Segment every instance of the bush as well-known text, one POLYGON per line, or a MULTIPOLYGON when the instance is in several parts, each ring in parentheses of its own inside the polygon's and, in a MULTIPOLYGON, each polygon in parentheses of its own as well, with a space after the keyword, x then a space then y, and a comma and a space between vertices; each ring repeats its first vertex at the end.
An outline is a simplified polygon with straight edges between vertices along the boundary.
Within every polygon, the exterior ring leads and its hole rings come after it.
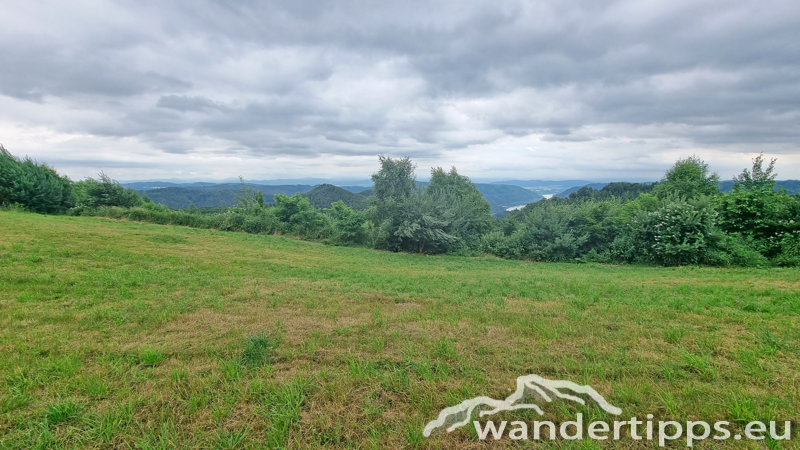
POLYGON ((309 200, 300 194, 296 194, 290 197, 284 194, 275 194, 274 197, 275 209, 275 216, 282 222, 291 222, 293 216, 306 211, 310 211, 314 209, 309 200))
POLYGON ((377 223, 371 220, 366 222, 365 229, 367 244, 370 248, 384 250, 388 250, 390 245, 390 233, 391 223, 389 219, 377 223))
POLYGON ((567 207, 545 207, 532 210, 526 217, 522 227, 513 235, 519 235, 520 244, 523 249, 523 254, 526 258, 539 261, 568 261, 580 256, 582 247, 589 240, 589 235, 578 228, 575 222, 574 211, 567 207))
POLYGON ((715 248, 708 251, 705 263, 712 265, 723 266, 758 267, 768 266, 769 262, 761 253, 757 251, 751 239, 749 239, 739 234, 728 234, 724 232, 720 234, 720 239, 715 248))
POLYGON ((280 223, 274 215, 267 210, 262 210, 262 212, 255 214, 245 216, 245 219, 242 226, 242 230, 248 233, 259 234, 272 234, 280 230, 280 223))
POLYGON ((523 251, 518 235, 505 235, 503 231, 494 231, 483 235, 481 239, 481 249, 486 253, 503 258, 512 259, 519 259, 523 256, 523 251))
POLYGON ((783 236, 800 230, 800 226, 795 219, 800 213, 800 202, 794 197, 790 196, 784 192, 775 192, 771 188, 750 190, 740 189, 735 189, 730 193, 719 197, 717 206, 720 212, 720 225, 722 229, 730 233, 739 233, 745 236, 752 238, 756 248, 767 257, 774 257, 783 252, 783 236))
POLYGON ((543 203, 542 205, 531 209, 517 225, 516 230, 507 236, 500 230, 486 234, 481 241, 482 250, 503 258, 526 259, 537 261, 573 261, 584 253, 590 236, 580 224, 581 218, 577 208, 567 205, 560 205, 549 203, 543 203))
POLYGON ((319 239, 328 237, 333 234, 333 226, 325 215, 314 209, 300 211, 292 216, 290 222, 292 231, 302 237, 309 239, 319 239))
POLYGON ((689 201, 679 197, 670 197, 660 202, 655 211, 639 210, 614 242, 612 252, 617 258, 630 262, 649 262, 670 266, 674 265, 697 264, 705 262, 709 249, 714 249, 721 236, 715 225, 716 213, 711 206, 710 200, 706 197, 689 201))
POLYGON ((89 178, 76 184, 79 194, 78 205, 91 208, 98 208, 106 206, 131 207, 140 206, 142 203, 142 199, 135 190, 123 187, 116 181, 101 172, 99 180, 89 178))
POLYGON ((363 212, 354 210, 346 205, 341 201, 337 201, 331 204, 331 208, 326 210, 327 214, 331 218, 334 231, 334 242, 357 244, 363 243, 366 236, 365 220, 363 212))
POLYGON ((244 213, 235 209, 230 209, 221 215, 221 220, 217 227, 221 231, 241 231, 244 229, 244 225, 247 215, 244 213))
POLYGON ((781 235, 779 247, 780 247, 780 252, 775 259, 775 263, 780 266, 800 266, 800 230, 795 230, 791 232, 786 232, 781 235))

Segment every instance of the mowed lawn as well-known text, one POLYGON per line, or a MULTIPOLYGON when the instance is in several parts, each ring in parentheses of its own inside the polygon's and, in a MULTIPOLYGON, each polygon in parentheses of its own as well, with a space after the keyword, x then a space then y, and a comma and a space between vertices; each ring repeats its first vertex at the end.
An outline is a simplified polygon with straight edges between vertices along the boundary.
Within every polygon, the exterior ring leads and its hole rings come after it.
MULTIPOLYGON (((644 442, 479 442, 472 426, 424 439, 421 429, 444 408, 480 394, 502 399, 514 390, 516 377, 532 373, 592 386, 627 417, 655 414, 656 420, 705 421, 795 420, 793 441, 781 448, 796 446, 800 399, 800 271, 793 269, 666 268, 629 266, 531 263, 496 259, 399 254, 310 243, 287 237, 230 233, 98 219, 0 212, 0 448, 482 448, 493 447, 582 448, 653 448, 644 442)), ((591 403, 583 408, 565 400, 546 405, 544 420, 571 420, 578 411, 595 418, 614 420, 591 403)), ((779 448, 779 443, 734 441, 697 443, 698 448, 779 448)), ((529 411, 504 412, 493 419, 533 420, 529 411)))

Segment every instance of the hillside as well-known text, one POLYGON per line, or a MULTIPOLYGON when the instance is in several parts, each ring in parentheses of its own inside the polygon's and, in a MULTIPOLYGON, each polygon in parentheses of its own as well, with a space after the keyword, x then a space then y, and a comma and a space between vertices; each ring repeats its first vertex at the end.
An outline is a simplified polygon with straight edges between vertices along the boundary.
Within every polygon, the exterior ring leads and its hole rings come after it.
POLYGON ((576 186, 583 186, 593 184, 593 181, 579 180, 507 180, 503 181, 494 182, 491 184, 497 184, 512 185, 522 187, 541 195, 554 195, 576 186))
POLYGON ((308 198, 313 206, 320 209, 330 208, 332 203, 338 201, 342 201, 348 206, 356 210, 364 210, 368 208, 368 203, 365 197, 361 195, 353 193, 347 190, 328 184, 323 184, 303 194, 304 197, 308 198))
POLYGON ((568 198, 572 193, 576 192, 584 187, 591 188, 589 189, 599 190, 605 187, 609 183, 593 183, 585 185, 575 186, 558 193, 554 195, 554 197, 563 198, 568 198))
POLYGON ((492 206, 492 212, 494 213, 505 210, 510 207, 522 205, 543 199, 541 195, 532 191, 518 186, 495 184, 476 183, 476 186, 483 196, 492 206))
MULTIPOLYGON (((53 216, 0 211, 0 441, 5 448, 446 448, 474 447, 474 433, 465 428, 424 439, 422 427, 444 408, 476 395, 503 397, 513 390, 517 377, 531 373, 590 385, 627 416, 654 413, 656 420, 728 419, 736 433, 743 431, 738 418, 799 417, 800 335, 796 332, 800 301, 796 270, 681 268, 530 263, 492 258, 436 257, 320 245, 287 237, 224 232, 81 217, 53 216)), ((561 423, 580 411, 607 420, 596 406, 576 407, 557 399, 546 405, 547 419, 561 423)), ((510 441, 488 442, 480 448, 505 448, 510 441)))
MULTIPOLYGON (((236 203, 236 194, 241 192, 238 184, 219 184, 210 186, 196 187, 169 187, 139 191, 140 194, 148 197, 156 203, 164 205, 172 209, 186 209, 193 203, 196 207, 208 207, 231 206, 236 203)), ((313 186, 297 185, 267 186, 260 185, 247 185, 251 189, 261 191, 266 202, 271 202, 275 194, 282 193, 290 196, 296 193, 304 193, 312 190, 313 186)))

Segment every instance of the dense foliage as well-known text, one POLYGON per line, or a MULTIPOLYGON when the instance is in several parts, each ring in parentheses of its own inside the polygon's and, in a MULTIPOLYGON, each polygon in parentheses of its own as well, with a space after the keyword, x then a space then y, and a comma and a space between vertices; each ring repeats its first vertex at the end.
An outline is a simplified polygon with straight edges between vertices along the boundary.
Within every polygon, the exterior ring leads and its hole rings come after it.
MULTIPOLYGON (((194 205, 198 207, 227 207, 234 206, 237 202, 236 197, 240 190, 236 184, 217 184, 208 186, 202 185, 195 187, 166 187, 141 191, 141 195, 148 197, 155 203, 162 204, 172 209, 185 209, 194 205)), ((251 189, 261 192, 264 199, 270 202, 274 195, 279 193, 290 195, 297 193, 305 193, 311 190, 312 186, 300 185, 277 185, 273 186, 259 185, 251 185, 251 189)))
POLYGON ((35 212, 52 214, 61 212, 75 205, 75 196, 69 179, 59 175, 51 168, 46 165, 37 163, 29 158, 21 160, 11 154, 0 144, 0 205, 7 204, 15 204, 35 212))
POLYGON ((456 171, 433 168, 429 184, 416 182, 415 165, 408 157, 399 159, 379 156, 380 168, 372 177, 374 185, 368 197, 325 184, 307 193, 276 193, 267 201, 262 187, 247 186, 242 179, 239 189, 216 189, 232 197, 230 208, 207 208, 188 203, 188 209, 172 210, 126 188, 102 173, 98 180, 69 181, 49 167, 29 159, 19 160, 0 146, 0 204, 42 213, 94 215, 229 231, 290 234, 336 245, 364 245, 379 249, 425 253, 489 254, 504 258, 539 261, 618 262, 669 265, 800 265, 800 197, 775 187, 775 160, 766 163, 761 155, 734 180, 730 193, 719 193, 719 177, 709 171, 707 163, 694 156, 677 161, 658 183, 611 183, 600 189, 582 188, 565 197, 534 202, 502 219, 493 219, 490 203, 476 185, 456 171))
POLYGON ((531 204, 497 223, 494 231, 482 237, 484 251, 505 258, 517 258, 544 261, 587 261, 643 263, 667 265, 699 264, 756 266, 771 263, 781 265, 797 265, 800 261, 798 250, 800 239, 800 197, 790 195, 784 190, 774 190, 774 164, 763 170, 763 157, 754 159, 752 169, 746 169, 736 178, 731 194, 721 194, 718 190, 718 175, 709 172, 707 164, 695 157, 677 161, 660 182, 654 184, 612 183, 600 190, 584 188, 572 193, 568 198, 556 198, 531 204))

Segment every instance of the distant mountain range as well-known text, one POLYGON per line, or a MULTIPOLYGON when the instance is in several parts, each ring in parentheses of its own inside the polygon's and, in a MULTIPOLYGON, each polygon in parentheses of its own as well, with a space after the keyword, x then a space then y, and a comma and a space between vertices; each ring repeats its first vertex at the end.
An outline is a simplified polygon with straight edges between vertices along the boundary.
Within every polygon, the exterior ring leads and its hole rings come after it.
MULTIPOLYGON (((198 207, 208 207, 231 206, 235 204, 237 194, 241 188, 240 183, 222 183, 216 184, 201 182, 182 184, 167 182, 147 181, 124 183, 124 186, 135 189, 155 202, 173 209, 184 209, 193 204, 198 207)), ((297 193, 308 194, 314 205, 321 208, 330 207, 331 202, 341 200, 353 208, 359 209, 363 205, 355 195, 364 192, 360 199, 373 194, 370 186, 359 186, 355 185, 335 186, 329 184, 315 185, 265 185, 253 183, 245 183, 249 188, 261 191, 266 201, 270 202, 275 194, 282 193, 290 196, 297 193)), ((528 204, 543 199, 542 195, 534 191, 518 186, 497 184, 477 183, 477 187, 491 206, 493 214, 503 213, 510 207, 528 204)), ((425 187, 428 182, 419 182, 420 186, 425 187)))
MULTIPOLYGON (((227 179, 214 181, 194 180, 178 180, 174 179, 160 180, 147 180, 119 181, 123 186, 130 187, 136 190, 146 190, 155 188, 170 187, 199 187, 232 184, 239 185, 240 181, 236 178, 229 178, 227 179)), ((316 186, 325 184, 329 184, 337 186, 358 186, 365 189, 372 186, 372 181, 369 179, 337 179, 337 180, 317 178, 302 178, 298 179, 251 180, 247 179, 244 180, 246 184, 279 186, 284 185, 303 185, 316 186)))
MULTIPOLYGON (((184 209, 193 204, 198 207, 233 206, 241 187, 240 183, 216 183, 204 182, 178 183, 163 181, 141 181, 122 184, 132 188, 156 202, 174 209, 184 209)), ((599 191, 609 183, 594 183, 583 180, 558 180, 554 181, 536 180, 509 180, 505 184, 497 182, 491 183, 476 183, 476 186, 490 204, 492 213, 498 217, 505 216, 510 208, 519 207, 541 200, 545 195, 565 198, 585 186, 599 191)), ((330 203, 340 200, 354 209, 366 209, 366 198, 372 195, 371 184, 361 185, 364 180, 350 180, 350 184, 338 185, 323 183, 318 185, 306 184, 261 184, 261 182, 246 183, 250 188, 261 191, 266 201, 270 202, 275 194, 282 193, 290 196, 298 193, 306 195, 317 208, 330 208, 330 203)), ((800 181, 795 180, 776 181, 776 188, 786 188, 791 195, 800 192, 800 181)), ((722 181, 720 190, 727 193, 732 189, 733 181, 722 181)), ((417 183, 422 187, 427 186, 427 182, 422 181, 417 183)))

